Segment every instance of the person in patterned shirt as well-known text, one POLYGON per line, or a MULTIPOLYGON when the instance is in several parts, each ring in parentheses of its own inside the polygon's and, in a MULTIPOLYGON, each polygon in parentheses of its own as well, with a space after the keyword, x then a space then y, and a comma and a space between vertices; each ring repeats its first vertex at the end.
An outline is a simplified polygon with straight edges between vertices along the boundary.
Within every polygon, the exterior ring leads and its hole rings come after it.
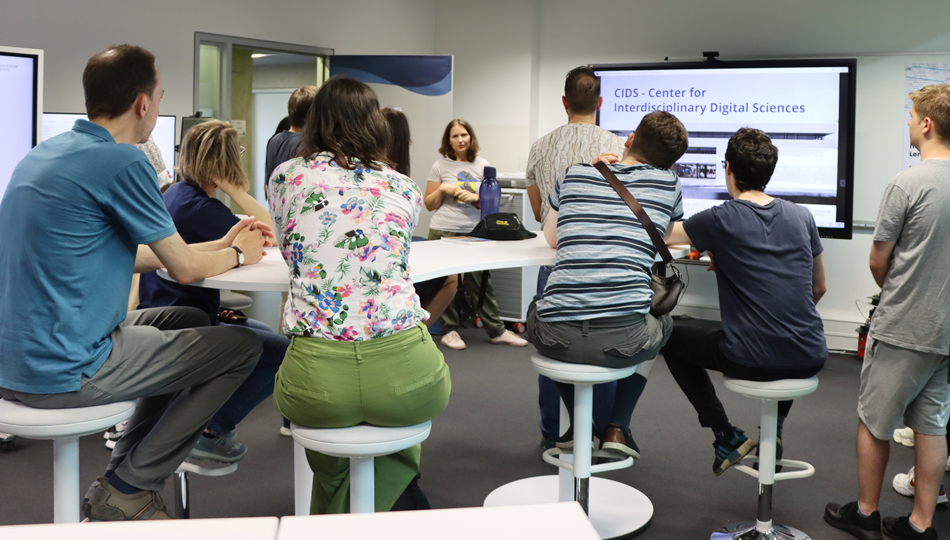
MULTIPOLYGON (((272 176, 269 202, 280 250, 287 264, 291 287, 282 322, 284 333, 292 338, 290 346, 276 378, 274 394, 278 410, 295 424, 313 428, 340 428, 364 423, 381 426, 407 426, 431 420, 446 407, 451 388, 449 370, 423 322, 429 315, 422 308, 409 276, 408 260, 411 234, 421 212, 422 194, 414 181, 394 170, 386 157, 392 138, 374 92, 364 83, 345 78, 332 78, 321 87, 308 114, 302 140, 303 156, 281 164, 272 176)), ((311 513, 338 513, 348 511, 349 460, 308 451, 308 460, 315 475, 311 513)), ((377 510, 389 510, 419 470, 420 445, 375 460, 377 510)))

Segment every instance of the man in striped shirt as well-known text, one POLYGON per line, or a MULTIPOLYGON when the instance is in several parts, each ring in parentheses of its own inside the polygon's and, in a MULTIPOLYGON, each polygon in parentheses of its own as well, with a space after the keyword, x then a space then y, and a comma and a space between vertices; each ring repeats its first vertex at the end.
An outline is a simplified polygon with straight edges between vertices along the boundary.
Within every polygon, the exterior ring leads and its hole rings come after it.
MULTIPOLYGON (((618 194, 591 164, 578 164, 569 168, 557 181, 548 198, 551 208, 544 226, 544 232, 549 244, 557 249, 555 265, 541 299, 532 304, 528 313, 528 337, 542 355, 566 362, 617 368, 640 364, 653 359, 667 340, 673 326, 670 315, 655 317, 649 313, 652 294, 649 286, 656 250, 648 234, 618 194)), ((610 168, 639 201, 662 235, 670 223, 683 217, 680 183, 669 167, 681 157, 689 144, 686 129, 674 115, 664 111, 656 111, 645 116, 635 132, 628 136, 624 157, 610 168)), ((636 458, 640 455, 628 428, 633 410, 642 391, 644 379, 631 376, 618 381, 616 396, 604 438, 603 449, 636 458)), ((565 403, 573 403, 573 386, 556 383, 565 403)))
MULTIPOLYGON (((566 76, 562 102, 569 122, 539 139, 532 145, 528 158, 526 173, 527 194, 537 221, 543 224, 550 209, 547 199, 559 175, 575 163, 589 163, 598 155, 608 152, 621 156, 624 151, 623 139, 596 125, 596 115, 602 103, 599 78, 588 66, 581 66, 571 70, 566 76)), ((552 380, 542 375, 538 375, 541 438, 541 452, 554 446, 559 434, 560 398, 552 380)), ((595 426, 594 434, 602 440, 614 398, 616 382, 594 385, 593 417, 595 426)), ((541 296, 551 271, 552 266, 543 266, 538 269, 537 298, 541 296)), ((561 447, 565 447, 572 436, 569 432, 560 443, 561 447)))

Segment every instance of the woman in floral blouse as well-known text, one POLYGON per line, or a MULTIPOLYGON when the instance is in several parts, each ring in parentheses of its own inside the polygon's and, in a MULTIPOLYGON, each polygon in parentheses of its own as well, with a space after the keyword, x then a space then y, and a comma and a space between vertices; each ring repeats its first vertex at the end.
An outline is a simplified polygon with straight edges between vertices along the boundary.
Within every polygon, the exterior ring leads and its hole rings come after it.
MULTIPOLYGON (((314 428, 341 428, 364 423, 381 426, 405 426, 424 422, 437 416, 446 406, 451 388, 449 371, 423 322, 429 316, 421 307, 409 276, 408 256, 411 233, 420 215, 421 192, 412 180, 392 169, 385 156, 392 138, 373 91, 367 85, 347 78, 333 78, 322 86, 308 115, 302 139, 302 157, 280 165, 271 176, 270 207, 281 252, 288 265, 291 288, 281 324, 292 342, 276 378, 274 397, 280 412, 296 424, 314 428)), ((348 511, 348 460, 307 451, 314 477, 311 514, 348 511)), ((419 470, 420 449, 419 445, 401 452, 376 458, 376 510, 389 510, 419 470)))

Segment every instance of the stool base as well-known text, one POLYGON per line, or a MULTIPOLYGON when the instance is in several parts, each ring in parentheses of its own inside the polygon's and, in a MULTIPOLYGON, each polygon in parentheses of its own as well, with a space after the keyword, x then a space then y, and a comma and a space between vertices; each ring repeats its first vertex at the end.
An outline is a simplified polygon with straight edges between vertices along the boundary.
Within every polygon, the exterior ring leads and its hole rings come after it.
POLYGON ((778 524, 773 524, 772 529, 765 533, 762 533, 756 530, 756 522, 752 521, 733 523, 720 528, 711 535, 710 540, 812 540, 809 536, 803 532, 794 528, 778 524))
MULTIPOLYGON (((654 508, 649 498, 641 492, 625 484, 593 476, 590 480, 590 520, 599 536, 604 539, 632 538, 647 529, 652 519, 654 508)), ((557 475, 528 478, 509 483, 496 489, 489 494, 484 503, 486 507, 495 506, 541 504, 558 502, 559 479, 557 475)))
POLYGON ((176 478, 176 484, 174 492, 175 512, 176 516, 183 519, 189 519, 191 506, 190 501, 190 484, 189 473, 192 473, 204 476, 223 476, 232 473, 239 467, 237 462, 218 467, 209 467, 185 460, 179 467, 175 474, 176 478))

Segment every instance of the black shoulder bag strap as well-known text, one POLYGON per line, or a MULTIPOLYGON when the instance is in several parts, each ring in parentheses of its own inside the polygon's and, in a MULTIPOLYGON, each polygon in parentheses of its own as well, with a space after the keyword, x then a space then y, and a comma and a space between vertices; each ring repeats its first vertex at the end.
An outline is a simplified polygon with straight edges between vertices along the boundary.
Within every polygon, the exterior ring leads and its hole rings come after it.
POLYGON ((639 220, 643 227, 649 235, 661 258, 665 264, 670 264, 672 260, 671 254, 664 240, 648 215, 637 200, 619 180, 604 162, 600 161, 593 165, 605 178, 611 186, 623 199, 639 220))

